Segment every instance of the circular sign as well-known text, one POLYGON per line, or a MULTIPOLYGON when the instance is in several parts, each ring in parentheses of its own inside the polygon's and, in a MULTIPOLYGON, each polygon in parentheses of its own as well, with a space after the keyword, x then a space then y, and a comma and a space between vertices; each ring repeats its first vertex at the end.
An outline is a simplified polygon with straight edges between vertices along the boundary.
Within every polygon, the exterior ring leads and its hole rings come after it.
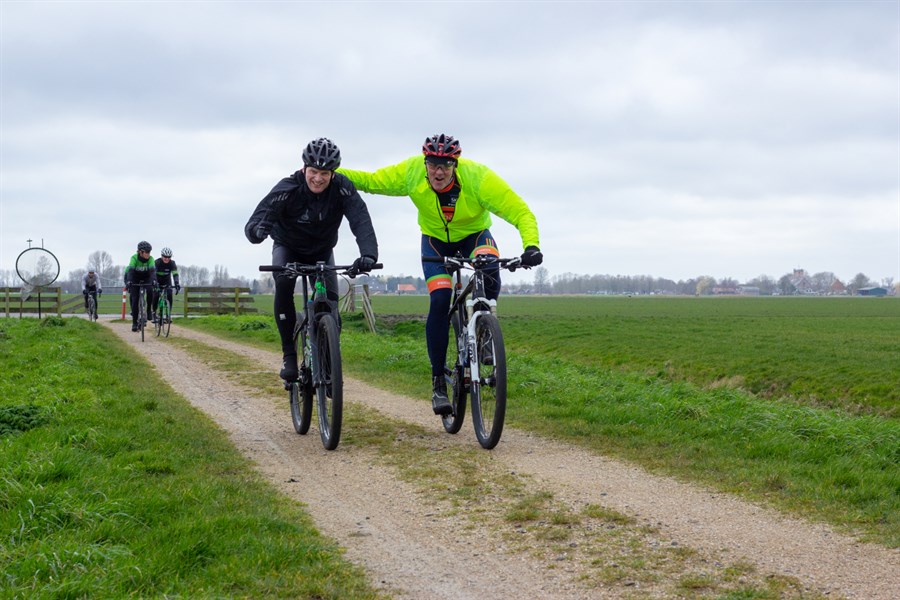
POLYGON ((19 277, 27 284, 34 287, 43 287, 48 286, 56 280, 60 271, 59 263, 55 255, 43 248, 29 248, 22 252, 16 260, 16 271, 19 277))

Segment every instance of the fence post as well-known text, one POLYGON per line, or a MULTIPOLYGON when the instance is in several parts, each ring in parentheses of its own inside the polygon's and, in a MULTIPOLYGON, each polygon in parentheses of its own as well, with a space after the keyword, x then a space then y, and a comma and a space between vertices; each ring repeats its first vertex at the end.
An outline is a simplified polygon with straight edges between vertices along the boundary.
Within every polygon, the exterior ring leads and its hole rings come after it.
POLYGON ((234 291, 235 293, 234 297, 235 307, 235 315, 238 316, 240 315, 240 304, 239 300, 240 288, 236 287, 234 291))
POLYGON ((125 318, 127 298, 127 288, 123 287, 122 292, 122 312, 121 317, 124 321, 125 318))
POLYGON ((188 291, 189 289, 186 285, 183 289, 183 315, 186 319, 188 315, 188 291))

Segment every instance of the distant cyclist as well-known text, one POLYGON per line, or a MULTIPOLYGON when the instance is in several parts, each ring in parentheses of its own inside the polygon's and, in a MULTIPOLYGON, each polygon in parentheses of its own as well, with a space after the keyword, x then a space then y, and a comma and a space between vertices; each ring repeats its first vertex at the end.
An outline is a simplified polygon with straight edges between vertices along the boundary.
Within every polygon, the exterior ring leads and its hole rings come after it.
POLYGON ((86 311, 88 307, 88 297, 89 295, 93 296, 95 303, 95 307, 99 305, 97 303, 98 297, 102 295, 102 283, 100 277, 92 267, 82 278, 82 291, 84 298, 86 311))
MULTIPOLYGON (((378 254, 377 239, 367 207, 349 179, 334 172, 341 163, 340 149, 328 138, 318 138, 308 144, 302 154, 304 167, 279 182, 258 204, 245 226, 245 236, 253 244, 261 243, 269 236, 273 238, 272 264, 282 266, 292 261, 310 265, 322 260, 330 265, 335 265, 333 249, 337 243, 340 225, 346 217, 361 254, 352 264, 357 272, 369 272, 377 262, 378 254)), ((293 296, 297 279, 275 272, 274 314, 282 345, 283 363, 280 376, 288 382, 298 378, 298 364, 293 334, 297 316, 293 296)), ((327 297, 336 303, 339 298, 336 273, 326 276, 327 297)))
MULTIPOLYGON (((537 266, 542 262, 536 218, 523 199, 512 190, 509 185, 487 166, 462 158, 460 142, 450 135, 440 134, 426 138, 422 148, 424 156, 416 155, 397 164, 369 172, 340 169, 360 191, 391 196, 409 196, 418 210, 418 222, 421 232, 421 256, 426 257, 445 257, 460 252, 465 256, 484 254, 499 256, 499 251, 490 230, 492 213, 518 228, 523 244, 522 265, 537 266)), ((453 411, 447 395, 444 369, 449 333, 447 319, 451 298, 452 280, 443 263, 423 262, 422 266, 430 297, 430 307, 426 324, 426 342, 431 365, 434 414, 449 415, 453 411)), ((499 267, 487 271, 486 294, 489 300, 496 300, 500 291, 499 267)))
MULTIPOLYGON (((173 253, 169 247, 163 247, 160 253, 160 258, 155 261, 156 277, 157 282, 160 287, 165 289, 166 297, 171 307, 173 303, 173 294, 172 290, 174 285, 175 294, 179 293, 181 288, 176 262, 172 259, 173 253)), ((156 317, 155 312, 159 302, 160 291, 154 287, 152 300, 150 305, 152 309, 151 316, 151 322, 156 317)))
MULTIPOLYGON (((152 247, 147 241, 140 241, 137 247, 137 253, 132 256, 124 271, 124 283, 130 294, 132 325, 132 331, 138 331, 139 295, 136 290, 132 289, 133 284, 156 283, 154 261, 150 254, 152 247)), ((152 291, 148 298, 152 297, 152 291)))

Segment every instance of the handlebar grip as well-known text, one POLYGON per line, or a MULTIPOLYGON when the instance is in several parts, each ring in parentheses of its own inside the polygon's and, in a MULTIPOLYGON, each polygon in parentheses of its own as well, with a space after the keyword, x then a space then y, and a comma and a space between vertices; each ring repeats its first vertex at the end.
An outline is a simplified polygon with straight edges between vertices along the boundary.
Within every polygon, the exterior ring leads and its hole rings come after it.
POLYGON ((259 265, 259 272, 281 272, 285 270, 285 266, 271 265, 259 265))
POLYGON ((372 267, 372 269, 381 269, 383 268, 383 264, 381 263, 375 263, 372 267))
POLYGON ((422 262, 444 263, 446 258, 442 257, 433 257, 423 256, 422 258, 422 262))

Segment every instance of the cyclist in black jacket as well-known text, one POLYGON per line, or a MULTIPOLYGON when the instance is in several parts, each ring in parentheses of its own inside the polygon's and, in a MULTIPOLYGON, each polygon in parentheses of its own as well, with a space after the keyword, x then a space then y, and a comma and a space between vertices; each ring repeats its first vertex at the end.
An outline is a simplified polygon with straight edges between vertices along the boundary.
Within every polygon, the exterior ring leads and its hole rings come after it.
MULTIPOLYGON (((160 258, 156 259, 155 264, 157 282, 160 289, 165 289, 166 297, 171 307, 174 303, 172 289, 174 285, 175 295, 181 290, 179 275, 176 263, 172 257, 173 253, 170 248, 164 247, 160 253, 160 258)), ((155 312, 159 304, 160 290, 154 287, 151 303, 152 310, 151 315, 151 320, 155 320, 156 315, 155 312)), ((171 313, 169 317, 171 320, 171 313)))
MULTIPOLYGON (((357 243, 361 255, 352 263, 358 272, 369 272, 378 259, 377 239, 367 207, 354 186, 345 176, 334 172, 340 165, 340 149, 328 138, 318 138, 307 145, 302 154, 304 167, 279 182, 259 203, 245 226, 245 234, 250 243, 259 244, 271 235, 273 241, 272 264, 282 266, 290 262, 313 264, 320 261, 335 265, 333 249, 337 243, 340 226, 345 216, 357 243)), ((284 360, 280 375, 284 380, 291 381, 298 377, 297 355, 293 340, 293 332, 297 317, 293 298, 296 278, 276 272, 274 306, 275 318, 281 339, 284 360)), ((333 271, 327 278, 326 287, 328 298, 336 303, 339 298, 337 276, 333 271)))

